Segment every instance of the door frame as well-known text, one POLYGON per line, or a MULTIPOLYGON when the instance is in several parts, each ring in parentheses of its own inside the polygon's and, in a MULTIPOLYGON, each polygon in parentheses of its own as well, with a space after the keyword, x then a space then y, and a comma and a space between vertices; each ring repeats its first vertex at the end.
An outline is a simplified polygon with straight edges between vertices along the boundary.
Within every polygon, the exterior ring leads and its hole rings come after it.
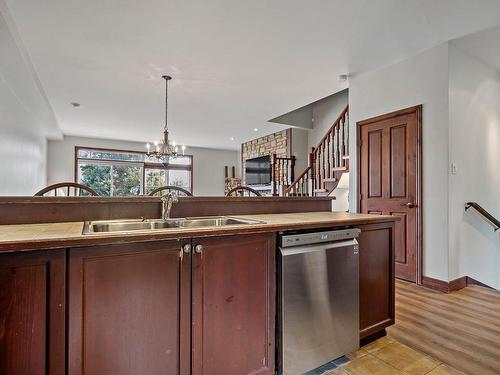
POLYGON ((423 204, 422 195, 423 185, 422 132, 422 114, 423 104, 406 108, 356 122, 356 139, 357 173, 356 194, 358 207, 356 211, 360 212, 361 206, 361 194, 360 190, 361 186, 361 127, 373 123, 414 113, 417 120, 417 150, 416 161, 417 165, 416 188, 416 232, 417 236, 416 241, 416 284, 421 285, 423 276, 423 204))

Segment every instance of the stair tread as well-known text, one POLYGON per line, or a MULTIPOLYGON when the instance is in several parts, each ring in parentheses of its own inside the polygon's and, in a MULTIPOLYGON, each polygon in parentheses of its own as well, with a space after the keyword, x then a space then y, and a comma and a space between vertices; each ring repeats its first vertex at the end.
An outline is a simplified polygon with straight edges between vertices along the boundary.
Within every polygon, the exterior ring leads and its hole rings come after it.
POLYGON ((337 180, 337 178, 325 178, 321 180, 324 182, 336 182, 337 180))
POLYGON ((347 167, 335 167, 331 169, 333 170, 331 171, 347 171, 347 167))
POLYGON ((328 190, 326 189, 314 189, 314 192, 317 193, 328 192, 328 190))
POLYGON ((342 156, 342 159, 347 160, 345 159, 349 159, 349 155, 344 155, 346 156, 342 156))

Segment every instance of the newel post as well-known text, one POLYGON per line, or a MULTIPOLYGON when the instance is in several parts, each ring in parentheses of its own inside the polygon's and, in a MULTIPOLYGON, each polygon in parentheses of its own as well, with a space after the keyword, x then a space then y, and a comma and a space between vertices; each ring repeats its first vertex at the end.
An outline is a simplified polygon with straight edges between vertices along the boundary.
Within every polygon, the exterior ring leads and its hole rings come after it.
POLYGON ((315 188, 316 172, 316 164, 315 149, 313 146, 310 154, 309 155, 310 174, 312 189, 313 192, 315 188))

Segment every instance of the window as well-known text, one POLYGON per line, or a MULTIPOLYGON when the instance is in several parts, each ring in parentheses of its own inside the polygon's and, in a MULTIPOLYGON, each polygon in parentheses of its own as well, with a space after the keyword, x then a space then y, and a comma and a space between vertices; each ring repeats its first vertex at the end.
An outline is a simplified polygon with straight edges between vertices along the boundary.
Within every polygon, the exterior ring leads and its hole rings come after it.
POLYGON ((86 148, 76 147, 75 154, 76 164, 75 181, 90 187, 102 196, 123 196, 148 194, 156 188, 168 185, 178 186, 192 192, 192 156, 188 155, 182 156, 172 159, 170 163, 162 163, 154 158, 147 157, 145 153, 137 152, 86 148))

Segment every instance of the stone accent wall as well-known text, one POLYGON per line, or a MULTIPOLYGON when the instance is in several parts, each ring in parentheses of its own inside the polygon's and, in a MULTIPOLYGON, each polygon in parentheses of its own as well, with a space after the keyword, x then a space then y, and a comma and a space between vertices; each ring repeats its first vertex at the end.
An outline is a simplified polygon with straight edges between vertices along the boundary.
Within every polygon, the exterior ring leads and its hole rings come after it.
POLYGON ((242 180, 245 181, 245 160, 258 157, 275 154, 279 157, 288 157, 288 151, 289 149, 288 144, 291 140, 289 138, 289 132, 286 130, 277 132, 249 141, 242 144, 242 180))

